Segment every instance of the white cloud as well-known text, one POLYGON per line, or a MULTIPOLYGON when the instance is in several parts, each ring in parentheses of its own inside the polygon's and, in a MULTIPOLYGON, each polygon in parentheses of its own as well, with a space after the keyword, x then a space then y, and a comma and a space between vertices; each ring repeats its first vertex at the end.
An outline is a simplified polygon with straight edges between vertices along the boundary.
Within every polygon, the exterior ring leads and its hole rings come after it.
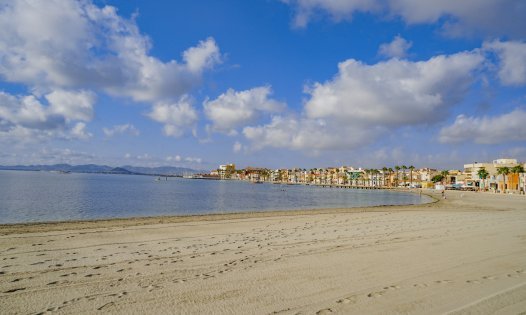
POLYGON ((342 124, 330 120, 287 117, 275 116, 270 123, 265 125, 252 127, 244 127, 243 134, 251 143, 253 149, 257 150, 267 147, 285 148, 295 150, 317 151, 322 150, 346 150, 355 148, 366 144, 371 141, 381 133, 382 127, 371 126, 367 128, 350 124, 342 124))
POLYGON ((62 90, 55 90, 45 96, 49 103, 51 112, 62 116, 69 120, 73 120, 90 121, 93 116, 93 105, 95 102, 95 96, 92 92, 84 91, 75 92, 62 90))
POLYGON ((468 36, 480 34, 487 37, 504 36, 519 38, 526 35, 526 7, 522 0, 466 0, 462 1, 448 0, 439 1, 429 0, 282 0, 293 6, 296 12, 294 24, 299 27, 305 27, 317 12, 323 12, 329 14, 333 20, 351 19, 353 14, 361 12, 378 14, 394 18, 401 17, 407 24, 428 23, 440 23, 443 29, 448 35, 459 36, 468 36))
POLYGON ((407 56, 407 51, 412 47, 412 43, 397 35, 392 42, 380 45, 378 54, 392 58, 403 58, 407 56))
POLYGON ((506 85, 522 85, 526 84, 526 43, 517 41, 509 41, 505 42, 499 41, 494 41, 490 42, 485 42, 482 48, 488 51, 492 51, 497 54, 499 61, 499 66, 498 75, 501 82, 506 85))
POLYGON ((517 141, 526 141, 526 111, 521 109, 517 109, 511 112, 497 116, 491 117, 468 117, 464 115, 459 115, 453 124, 444 128, 440 131, 439 140, 444 143, 457 143, 469 141, 482 144, 493 144, 517 141))
POLYGON ((221 62, 221 56, 218 48, 213 38, 209 38, 205 41, 201 41, 198 46, 190 48, 184 52, 183 57, 186 63, 188 69, 192 72, 201 72, 205 69, 213 66, 216 64, 221 62))
POLYGON ((174 161, 176 162, 180 162, 182 159, 180 155, 176 155, 174 156, 170 156, 166 157, 165 161, 170 162, 174 161))
POLYGON ((190 163, 202 164, 200 163, 202 163, 202 159, 201 158, 193 157, 187 157, 183 160, 190 163))
MULTIPOLYGON (((141 33, 134 19, 127 19, 119 16, 115 7, 94 5, 91 0, 76 1, 70 0, 31 1, 27 0, 5 1, 0 5, 0 77, 9 82, 24 84, 33 91, 46 95, 55 113, 69 120, 89 121, 93 115, 92 105, 95 95, 85 90, 107 93, 114 96, 127 97, 135 101, 158 103, 170 103, 189 92, 200 83, 204 71, 221 62, 220 51, 214 39, 209 38, 188 49, 182 53, 182 63, 176 60, 162 61, 150 55, 151 43, 150 39, 141 33), (71 94, 71 89, 83 91, 71 94)), ((170 135, 181 134, 180 126, 165 125, 165 133, 170 135)))
POLYGON ((118 16, 116 8, 109 6, 100 8, 89 1, 32 1, 20 0, 4 3, 0 10, 0 48, 1 54, 0 73, 6 80, 42 88, 88 88, 99 89, 114 95, 130 97, 137 101, 156 101, 178 97, 186 93, 199 82, 202 71, 220 61, 219 49, 211 37, 183 53, 185 63, 179 63, 175 60, 164 62, 148 54, 151 44, 149 38, 141 34, 134 20, 128 20, 118 16))
POLYGON ((144 153, 146 154, 138 155, 137 154, 136 159, 139 160, 148 160, 152 159, 152 155, 151 157, 148 153, 144 153))
POLYGON ((2 140, 19 141, 38 141, 53 138, 72 139, 76 138, 81 139, 88 139, 91 135, 86 130, 86 126, 84 122, 78 122, 79 120, 84 121, 90 120, 94 101, 94 97, 91 93, 83 91, 78 92, 58 90, 39 98, 34 95, 15 96, 4 92, 0 92, 0 137, 2 140), (47 100, 47 104, 43 103, 42 100, 47 100))
POLYGON ((318 10, 323 10, 331 15, 334 20, 351 19, 354 12, 369 12, 378 10, 381 6, 377 0, 283 0, 281 1, 292 5, 296 8, 294 23, 295 27, 305 27, 318 10))
POLYGON ((79 122, 75 124, 71 130, 71 134, 73 138, 82 139, 87 139, 93 136, 92 135, 92 134, 87 131, 86 128, 86 124, 83 122, 79 122))
POLYGON ((233 152, 238 153, 242 150, 243 146, 240 142, 236 141, 233 146, 233 152))
POLYGON ((124 124, 120 125, 114 125, 113 127, 109 128, 103 128, 103 130, 104 134, 108 137, 112 137, 115 135, 122 134, 126 134, 134 136, 138 136, 141 132, 132 124, 124 124))
POLYGON ((473 81, 472 74, 482 63, 483 57, 475 53, 465 52, 447 56, 437 56, 426 61, 413 62, 394 59, 372 65, 367 65, 352 59, 340 63, 338 72, 333 79, 324 83, 317 83, 306 89, 310 96, 305 104, 301 118, 274 116, 270 124, 243 128, 243 134, 251 143, 253 149, 260 149, 264 147, 280 147, 303 150, 351 150, 367 144, 387 131, 406 126, 430 124, 445 119, 450 108, 462 100, 467 93, 473 81))
POLYGON ((437 121, 445 117, 448 109, 463 99, 473 81, 472 74, 483 61, 482 56, 474 53, 464 52, 446 56, 437 56, 425 61, 413 62, 394 59, 372 65, 366 65, 354 59, 350 59, 339 64, 339 72, 331 81, 314 84, 308 91, 311 97, 304 106, 308 118, 329 118, 349 124, 379 124, 387 126, 394 126, 423 124, 437 121))
POLYGON ((213 122, 212 130, 233 135, 237 133, 235 129, 241 127, 253 122, 264 113, 273 113, 278 112, 285 108, 285 104, 269 98, 272 93, 270 86, 263 86, 241 91, 237 91, 229 89, 214 100, 207 100, 203 103, 205 115, 213 122))
POLYGON ((198 115, 195 109, 193 108, 191 99, 187 96, 183 96, 176 102, 171 103, 161 102, 155 104, 151 112, 146 115, 156 121, 164 124, 164 131, 165 135, 170 136, 179 137, 183 135, 186 129, 193 127, 198 119, 198 115))

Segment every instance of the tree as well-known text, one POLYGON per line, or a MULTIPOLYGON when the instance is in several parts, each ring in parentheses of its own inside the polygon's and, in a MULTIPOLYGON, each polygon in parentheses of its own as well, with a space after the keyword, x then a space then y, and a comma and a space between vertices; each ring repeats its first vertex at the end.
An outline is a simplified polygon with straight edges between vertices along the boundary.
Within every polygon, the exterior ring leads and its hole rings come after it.
POLYGON ((444 178, 444 175, 440 174, 436 174, 438 175, 433 176, 431 180, 433 183, 442 182, 444 178))
POLYGON ((523 166, 522 165, 519 165, 512 167, 510 170, 511 173, 517 174, 524 173, 525 171, 523 166))
POLYGON ((388 169, 389 175, 389 186, 392 187, 391 174, 392 176, 393 170, 392 168, 391 168, 388 169))
POLYGON ((503 175, 503 192, 505 192, 507 188, 506 181, 506 177, 510 172, 510 168, 508 167, 500 167, 498 168, 497 169, 497 174, 502 175, 503 175))
POLYGON ((397 165, 396 167, 395 165, 396 175, 396 187, 398 187, 399 183, 399 171, 401 168, 401 167, 397 165))
POLYGON ((378 186, 378 174, 380 173, 378 169, 373 169, 371 170, 373 175, 374 175, 373 180, 374 180, 373 183, 375 187, 378 186))
POLYGON ((404 188, 406 185, 406 179, 407 181, 406 170, 408 169, 406 165, 402 165, 401 167, 403 171, 403 174, 402 178, 404 181, 404 188))
POLYGON ((413 171, 415 168, 412 164, 410 167, 409 165, 410 175, 410 187, 412 187, 413 176, 412 175, 413 171))
POLYGON ((383 185, 385 188, 386 184, 386 173, 388 170, 388 168, 384 166, 382 169, 383 179, 383 185))
POLYGON ((485 190, 485 181, 488 176, 489 176, 489 172, 483 167, 482 167, 478 170, 477 175, 480 177, 478 178, 483 180, 482 182, 483 184, 481 188, 483 189, 481 190, 485 190))

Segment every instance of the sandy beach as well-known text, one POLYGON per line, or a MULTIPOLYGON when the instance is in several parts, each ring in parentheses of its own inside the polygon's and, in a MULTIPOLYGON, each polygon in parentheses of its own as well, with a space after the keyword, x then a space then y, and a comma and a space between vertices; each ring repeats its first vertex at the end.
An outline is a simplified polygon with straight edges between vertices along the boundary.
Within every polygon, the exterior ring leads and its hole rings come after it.
POLYGON ((92 314, 98 312, 124 314, 409 314, 518 314, 526 310, 526 196, 447 191, 447 199, 425 205, 262 213, 188 217, 131 219, 84 222, 0 226, 0 314, 92 314))

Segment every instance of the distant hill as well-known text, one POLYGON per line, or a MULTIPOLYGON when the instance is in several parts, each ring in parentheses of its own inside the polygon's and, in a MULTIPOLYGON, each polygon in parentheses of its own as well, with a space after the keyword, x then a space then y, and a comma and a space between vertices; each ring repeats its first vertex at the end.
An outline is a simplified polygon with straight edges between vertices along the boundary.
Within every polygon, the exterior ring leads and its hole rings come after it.
POLYGON ((205 171, 200 170, 196 170, 188 168, 176 167, 167 166, 155 167, 141 167, 126 165, 121 167, 132 172, 141 174, 158 175, 162 174, 163 175, 177 175, 190 174, 201 173, 205 171))
POLYGON ((154 175, 174 175, 179 176, 185 174, 189 174, 202 173, 203 171, 187 168, 167 166, 157 167, 141 167, 126 165, 128 166, 114 167, 103 165, 90 164, 82 165, 56 164, 54 165, 28 165, 0 166, 0 170, 40 171, 60 171, 78 173, 95 173, 118 174, 131 174, 154 175))
POLYGON ((109 171, 104 173, 113 174, 127 174, 129 175, 134 174, 134 173, 126 169, 119 167, 117 167, 112 169, 109 171))

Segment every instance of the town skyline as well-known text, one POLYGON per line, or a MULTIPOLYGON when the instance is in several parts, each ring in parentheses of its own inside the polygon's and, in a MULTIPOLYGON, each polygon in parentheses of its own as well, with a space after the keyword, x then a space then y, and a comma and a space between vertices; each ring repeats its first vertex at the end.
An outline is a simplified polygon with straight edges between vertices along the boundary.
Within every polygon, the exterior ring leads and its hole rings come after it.
POLYGON ((353 0, 321 1, 187 1, 150 3, 141 1, 99 0, 34 2, 18 0, 6 2, 0 12, 0 165, 59 163, 187 167, 202 170, 226 163, 273 168, 313 167, 336 165, 361 165, 372 168, 409 163, 419 167, 454 169, 470 161, 490 161, 503 156, 526 161, 526 23, 523 18, 526 8, 517 0, 458 3, 440 3, 420 1, 368 0, 358 5, 353 0))

